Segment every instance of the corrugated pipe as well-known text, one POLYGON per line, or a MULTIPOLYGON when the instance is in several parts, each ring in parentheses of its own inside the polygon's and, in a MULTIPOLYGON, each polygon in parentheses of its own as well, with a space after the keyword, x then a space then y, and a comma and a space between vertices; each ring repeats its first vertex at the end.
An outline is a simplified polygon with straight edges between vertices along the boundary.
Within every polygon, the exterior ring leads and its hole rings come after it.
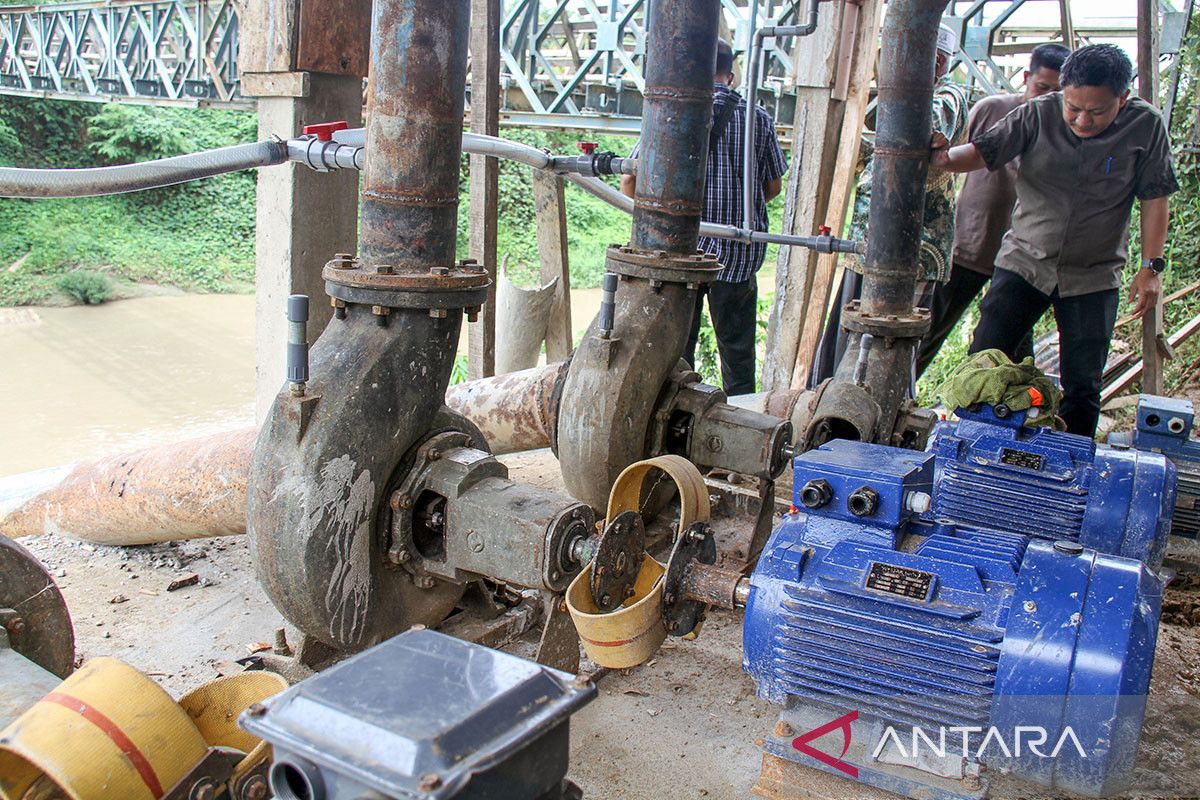
POLYGON ((82 197, 117 194, 164 187, 243 170, 288 162, 288 145, 282 141, 270 140, 133 164, 98 168, 58 169, 0 168, 0 197, 34 199, 82 197))

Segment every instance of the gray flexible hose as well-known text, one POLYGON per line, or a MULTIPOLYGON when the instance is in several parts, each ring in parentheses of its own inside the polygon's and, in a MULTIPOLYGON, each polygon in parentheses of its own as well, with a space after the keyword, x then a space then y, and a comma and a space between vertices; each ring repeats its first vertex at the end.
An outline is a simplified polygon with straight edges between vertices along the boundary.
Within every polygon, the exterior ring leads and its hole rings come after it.
POLYGON ((0 168, 0 197, 30 199, 80 197, 117 194, 168 186, 246 169, 284 163, 288 160, 287 144, 277 141, 264 141, 134 164, 99 168, 55 169, 0 168))

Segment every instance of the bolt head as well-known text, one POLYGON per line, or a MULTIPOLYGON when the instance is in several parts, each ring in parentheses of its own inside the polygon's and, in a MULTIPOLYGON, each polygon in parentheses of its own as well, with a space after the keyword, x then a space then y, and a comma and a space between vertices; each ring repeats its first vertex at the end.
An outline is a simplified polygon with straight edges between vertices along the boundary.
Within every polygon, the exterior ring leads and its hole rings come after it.
POLYGON ((606 607, 611 605, 612 600, 611 595, 606 594, 601 597, 601 605, 606 607))
POLYGON ((422 791, 428 791, 436 789, 442 784, 442 780, 439 775, 432 773, 428 773, 421 776, 418 785, 418 789, 422 791))
POLYGON ((26 624, 22 618, 18 616, 10 619, 5 625, 8 634, 14 638, 22 636, 26 630, 26 624))
POLYGON ((213 800, 215 796, 215 790, 211 782, 206 782, 193 786, 189 796, 190 800, 213 800))
POLYGON ((430 274, 434 275, 443 276, 450 274, 450 269, 447 267, 432 267, 430 270, 430 274))
POLYGON ((245 784, 241 793, 242 800, 265 800, 267 793, 268 787, 265 779, 261 776, 256 775, 251 777, 245 784))
POLYGON ((775 725, 774 732, 777 736, 784 737, 790 737, 794 735, 794 730, 791 725, 784 721, 781 720, 775 725))
POLYGON ((1031 600, 1026 600, 1023 604, 1023 609, 1028 613, 1033 613, 1037 611, 1037 606, 1035 602, 1031 600))

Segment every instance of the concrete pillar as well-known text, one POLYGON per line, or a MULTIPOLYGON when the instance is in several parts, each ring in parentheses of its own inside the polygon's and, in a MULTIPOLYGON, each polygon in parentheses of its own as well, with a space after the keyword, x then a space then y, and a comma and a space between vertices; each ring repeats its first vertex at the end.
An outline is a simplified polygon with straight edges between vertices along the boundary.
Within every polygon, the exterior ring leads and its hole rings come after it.
MULTIPOLYGON (((298 292, 310 296, 309 340, 314 342, 333 314, 320 276, 323 265, 336 252, 357 253, 358 172, 352 171, 318 173, 295 164, 259 170, 257 188, 256 271, 256 422, 262 421, 285 380, 286 296, 298 292)), ((351 128, 362 125, 362 81, 359 77, 306 73, 305 96, 277 96, 258 98, 259 139, 275 136, 285 139, 299 133, 304 125, 345 119, 351 128)))

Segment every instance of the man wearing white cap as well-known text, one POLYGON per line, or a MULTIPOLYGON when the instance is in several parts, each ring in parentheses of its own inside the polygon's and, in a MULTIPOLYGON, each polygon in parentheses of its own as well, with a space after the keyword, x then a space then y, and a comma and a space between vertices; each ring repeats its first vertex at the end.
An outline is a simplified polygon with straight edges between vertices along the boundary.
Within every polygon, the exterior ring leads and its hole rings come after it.
MULTIPOLYGON (((953 173, 930 170, 926 185, 924 221, 921 237, 918 298, 932 295, 933 282, 945 282, 949 278, 955 230, 956 181, 953 173)), ((965 142, 967 133, 969 105, 966 88, 948 78, 950 61, 957 46, 958 35, 944 24, 939 27, 932 104, 933 126, 953 144, 965 142)), ((840 329, 840 312, 843 305, 861 296, 863 260, 861 255, 842 256, 846 272, 843 278, 840 301, 834 305, 814 363, 810 384, 814 385, 832 376, 845 348, 845 336, 840 329)), ((873 167, 873 141, 864 137, 859 159, 865 159, 865 165, 857 183, 853 215, 847 238, 866 241, 873 167)), ((921 302, 915 297, 916 305, 927 306, 929 301, 921 302)))

